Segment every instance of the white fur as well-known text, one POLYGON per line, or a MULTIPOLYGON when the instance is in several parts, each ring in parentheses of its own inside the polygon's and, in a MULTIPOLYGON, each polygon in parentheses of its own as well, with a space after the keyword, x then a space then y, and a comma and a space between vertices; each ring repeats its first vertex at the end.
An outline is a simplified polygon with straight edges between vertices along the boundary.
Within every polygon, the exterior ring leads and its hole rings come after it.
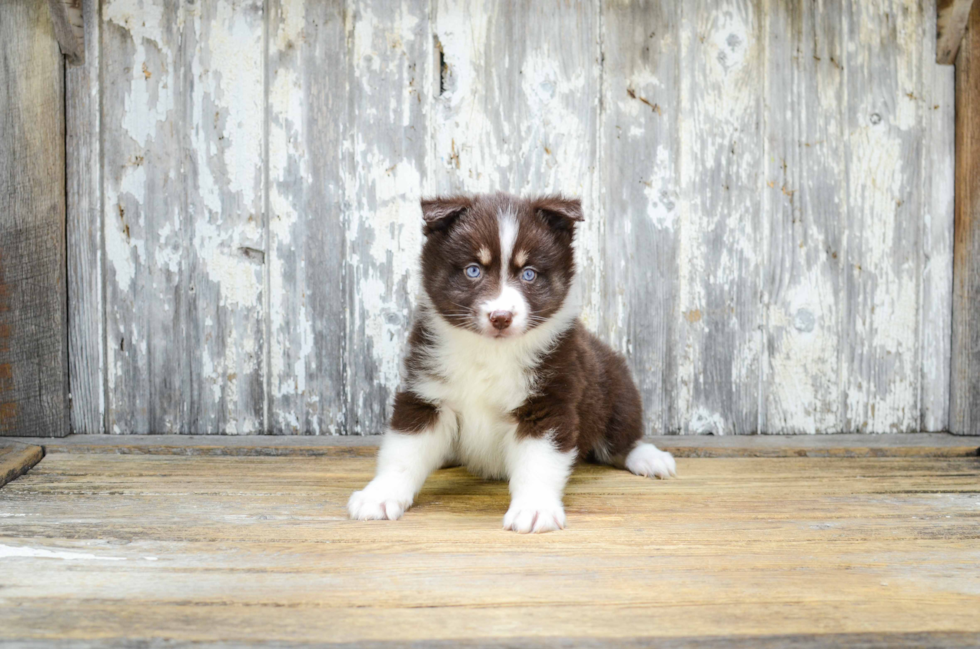
POLYGON ((519 225, 516 219, 516 215, 511 211, 498 213, 498 226, 501 252, 502 256, 501 265, 502 279, 506 280, 507 276, 507 272, 519 229, 519 225))
POLYGON ((565 527, 566 520, 562 502, 563 491, 575 461, 576 451, 560 452, 549 437, 540 439, 523 439, 507 446, 505 460, 510 479, 511 505, 503 520, 504 529, 522 533, 554 531, 565 527))
POLYGON ((676 462, 670 453, 659 450, 652 443, 638 442, 627 456, 624 463, 626 468, 634 474, 646 477, 654 477, 663 479, 676 476, 676 462))
POLYGON ((363 490, 353 493, 348 503, 348 511, 351 518, 359 520, 396 520, 414 503, 414 498, 431 472, 441 467, 450 455, 456 431, 456 422, 453 413, 444 410, 431 430, 415 434, 403 434, 392 430, 386 433, 379 451, 375 478, 363 490))
POLYGON ((519 229, 515 215, 511 212, 498 213, 498 233, 500 241, 501 254, 500 289, 498 295, 480 304, 478 308, 479 320, 484 332, 489 334, 496 333, 502 336, 518 336, 524 333, 528 323, 529 306, 522 292, 512 284, 508 274, 511 258, 519 229), (509 328, 501 332, 496 332, 488 318, 493 311, 508 311, 512 313, 512 322, 509 328))

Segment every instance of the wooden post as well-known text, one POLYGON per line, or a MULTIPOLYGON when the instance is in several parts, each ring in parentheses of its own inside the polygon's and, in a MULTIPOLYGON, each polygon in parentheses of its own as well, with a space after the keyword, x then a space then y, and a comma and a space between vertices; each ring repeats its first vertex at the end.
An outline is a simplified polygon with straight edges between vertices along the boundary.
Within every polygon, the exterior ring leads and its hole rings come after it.
POLYGON ((950 424, 951 431, 960 434, 980 434, 980 193, 980 3, 974 3, 956 61, 956 155, 953 314, 953 325, 950 424))
POLYGON ((47 6, 33 0, 11 0, 0 5, 0 114, 0 435, 33 436, 63 436, 68 434, 67 325, 65 235, 65 172, 64 65, 47 6))
POLYGON ((69 357, 71 401, 71 431, 76 434, 104 433, 105 384, 104 371, 105 349, 103 282, 102 270, 101 159, 100 108, 99 94, 100 40, 99 0, 87 0, 83 3, 86 53, 83 65, 66 67, 66 160, 68 295, 69 357))

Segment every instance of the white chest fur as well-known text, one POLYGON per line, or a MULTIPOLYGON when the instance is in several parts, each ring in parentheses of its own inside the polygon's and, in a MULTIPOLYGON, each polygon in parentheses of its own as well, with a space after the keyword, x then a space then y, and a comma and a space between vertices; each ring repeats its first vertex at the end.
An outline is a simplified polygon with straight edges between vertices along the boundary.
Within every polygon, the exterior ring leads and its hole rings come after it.
POLYGON ((456 330, 447 333, 432 350, 430 370, 411 387, 419 395, 455 413, 458 426, 454 442, 455 459, 477 474, 485 477, 504 478, 507 472, 505 463, 508 447, 515 442, 516 424, 512 412, 526 401, 532 389, 536 355, 527 353, 525 346, 516 341, 491 340, 456 330))
POLYGON ((536 366, 563 332, 573 325, 581 304, 580 285, 575 282, 560 310, 547 321, 518 337, 503 339, 493 339, 451 325, 430 310, 423 312, 435 340, 427 351, 426 370, 417 374, 407 387, 421 397, 455 413, 458 424, 454 441, 455 459, 480 476, 501 478, 507 477, 506 457, 516 442, 516 424, 512 412, 525 403, 535 390, 536 366))

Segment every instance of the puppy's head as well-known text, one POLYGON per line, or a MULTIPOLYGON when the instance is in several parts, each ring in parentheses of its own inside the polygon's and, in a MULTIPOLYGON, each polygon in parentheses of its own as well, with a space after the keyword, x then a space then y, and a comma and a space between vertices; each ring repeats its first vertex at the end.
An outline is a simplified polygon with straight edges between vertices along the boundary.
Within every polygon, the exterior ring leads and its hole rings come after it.
POLYGON ((507 338, 519 336, 545 322, 561 308, 575 276, 573 244, 576 223, 583 219, 580 200, 553 196, 531 199, 523 199, 499 193, 491 195, 441 197, 421 201, 426 240, 422 252, 423 286, 436 311, 450 324, 491 338, 507 338))

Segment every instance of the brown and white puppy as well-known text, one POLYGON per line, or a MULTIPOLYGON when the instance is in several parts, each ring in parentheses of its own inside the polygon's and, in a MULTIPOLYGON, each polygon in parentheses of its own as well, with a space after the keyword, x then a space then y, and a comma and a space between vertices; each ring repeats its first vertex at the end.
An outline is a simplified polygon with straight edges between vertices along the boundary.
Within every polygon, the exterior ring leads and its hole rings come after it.
POLYGON ((347 503, 353 519, 398 519, 409 508, 429 473, 449 463, 463 464, 474 473, 489 478, 508 479, 512 500, 503 527, 520 532, 545 532, 566 527, 562 499, 564 487, 576 459, 588 459, 625 468, 638 475, 665 478, 675 474, 674 457, 642 441, 642 405, 625 361, 579 323, 580 293, 575 277, 573 246, 576 223, 583 219, 580 201, 554 196, 526 200, 500 193, 470 197, 458 196, 421 201, 426 240, 420 257, 423 289, 406 356, 404 383, 396 395, 391 423, 379 452, 376 477, 347 503))

